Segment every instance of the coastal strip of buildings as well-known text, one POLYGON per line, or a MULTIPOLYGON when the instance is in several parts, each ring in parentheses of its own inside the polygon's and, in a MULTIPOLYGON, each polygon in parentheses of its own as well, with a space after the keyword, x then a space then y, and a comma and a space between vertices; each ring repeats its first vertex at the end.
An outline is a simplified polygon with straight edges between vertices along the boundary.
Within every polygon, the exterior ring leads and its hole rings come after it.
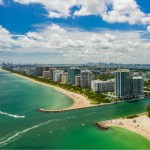
MULTIPOLYGON (((83 88, 87 88, 97 93, 104 93, 109 92, 113 94, 110 96, 121 99, 126 99, 143 97, 144 95, 144 81, 143 77, 126 69, 119 69, 112 73, 115 74, 115 78, 110 80, 105 81, 99 80, 95 80, 94 75, 92 71, 87 69, 81 69, 78 67, 70 67, 65 69, 61 68, 55 68, 44 65, 39 65, 35 67, 12 67, 11 69, 14 71, 24 73, 28 75, 39 76, 37 77, 53 80, 51 81, 62 83, 60 84, 65 84, 69 85, 76 86, 83 88)), ((110 73, 110 72, 111 71, 107 70, 106 71, 110 73)))

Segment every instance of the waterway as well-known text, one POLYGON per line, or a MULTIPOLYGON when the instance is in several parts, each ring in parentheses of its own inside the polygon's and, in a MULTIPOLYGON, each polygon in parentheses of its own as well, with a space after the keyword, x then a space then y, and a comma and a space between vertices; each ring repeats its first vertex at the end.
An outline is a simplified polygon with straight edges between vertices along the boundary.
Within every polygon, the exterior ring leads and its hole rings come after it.
POLYGON ((0 70, 0 148, 7 149, 65 149, 130 149, 139 149, 150 148, 150 141, 141 136, 127 130, 119 128, 112 128, 106 131, 101 130, 96 128, 93 124, 94 122, 116 118, 124 116, 131 114, 141 113, 145 111, 147 106, 150 105, 150 99, 140 101, 120 103, 109 105, 103 106, 99 106, 78 110, 76 110, 58 113, 42 113, 36 110, 40 107, 48 109, 59 109, 66 108, 74 103, 70 98, 65 95, 58 92, 51 88, 41 85, 37 84, 8 72, 0 70))

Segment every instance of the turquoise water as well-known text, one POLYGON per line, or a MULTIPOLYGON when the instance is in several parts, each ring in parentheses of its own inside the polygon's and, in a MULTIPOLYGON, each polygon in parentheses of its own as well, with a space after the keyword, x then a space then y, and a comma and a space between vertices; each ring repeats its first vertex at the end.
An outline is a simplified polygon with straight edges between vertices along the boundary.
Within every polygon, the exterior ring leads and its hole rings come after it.
POLYGON ((40 107, 48 109, 61 109, 70 106, 73 102, 72 100, 63 94, 59 93, 51 88, 45 87, 22 78, 10 73, 0 70, 0 148, 15 149, 38 149, 42 148, 55 149, 80 149, 78 148, 87 149, 117 149, 115 148, 124 149, 134 148, 137 149, 150 148, 150 141, 141 136, 127 130, 118 128, 111 128, 110 130, 104 131, 97 129, 93 124, 94 122, 104 120, 115 118, 123 116, 130 114, 140 113, 145 111, 147 105, 150 105, 150 100, 137 101, 133 103, 130 102, 114 104, 115 105, 100 106, 79 110, 57 113, 41 113, 36 110, 40 107))

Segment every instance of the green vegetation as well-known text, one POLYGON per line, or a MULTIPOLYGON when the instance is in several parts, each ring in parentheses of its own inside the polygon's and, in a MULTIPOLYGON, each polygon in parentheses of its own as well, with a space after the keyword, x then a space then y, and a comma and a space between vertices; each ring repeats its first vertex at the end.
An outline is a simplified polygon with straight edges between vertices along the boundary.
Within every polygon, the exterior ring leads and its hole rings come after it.
POLYGON ((147 115, 150 119, 150 104, 147 108, 147 115))
POLYGON ((129 115, 124 118, 130 119, 135 118, 140 116, 136 114, 132 115, 129 115))
POLYGON ((37 81, 38 81, 52 85, 57 86, 59 87, 67 90, 73 92, 80 94, 86 97, 90 100, 92 104, 108 103, 112 102, 107 98, 107 96, 101 93, 96 93, 92 91, 89 89, 84 89, 76 86, 64 84, 62 84, 59 82, 54 82, 53 80, 42 78, 35 76, 28 75, 21 73, 12 71, 12 70, 6 68, 2 68, 4 69, 14 73, 19 74, 23 76, 25 76, 33 79, 37 81))
POLYGON ((145 87, 144 90, 146 91, 150 91, 150 88, 145 87))
POLYGON ((148 91, 148 92, 144 94, 147 96, 150 96, 150 93, 147 93, 150 92, 150 80, 146 81, 144 83, 144 91, 148 91))
POLYGON ((148 87, 149 85, 150 87, 150 80, 144 82, 144 86, 148 87))
POLYGON ((97 80, 98 79, 104 81, 106 81, 110 79, 114 79, 116 77, 112 74, 106 73, 108 74, 95 75, 95 79, 97 80))

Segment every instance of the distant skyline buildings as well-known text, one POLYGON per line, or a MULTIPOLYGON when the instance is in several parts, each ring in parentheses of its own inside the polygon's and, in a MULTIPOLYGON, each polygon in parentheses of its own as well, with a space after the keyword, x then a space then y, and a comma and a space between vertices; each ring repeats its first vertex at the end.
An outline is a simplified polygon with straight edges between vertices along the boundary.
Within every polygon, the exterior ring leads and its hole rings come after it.
POLYGON ((144 63, 146 64, 138 63, 131 63, 125 62, 127 63, 120 62, 118 63, 110 61, 112 62, 99 62, 101 61, 95 62, 97 61, 93 62, 87 62, 89 61, 82 63, 71 63, 73 62, 65 63, 61 62, 57 63, 48 63, 44 62, 44 63, 37 62, 29 63, 31 62, 26 63, 22 62, 16 63, 11 62, 13 61, 8 61, 6 62, 2 62, 0 65, 6 64, 9 65, 15 65, 30 66, 36 66, 38 67, 43 66, 41 67, 45 66, 52 67, 56 66, 54 67, 61 66, 68 66, 72 67, 81 66, 89 66, 104 67, 110 67, 108 66, 112 67, 125 68, 131 67, 131 68, 135 67, 139 67, 140 70, 140 67, 150 67, 150 63, 144 63))

